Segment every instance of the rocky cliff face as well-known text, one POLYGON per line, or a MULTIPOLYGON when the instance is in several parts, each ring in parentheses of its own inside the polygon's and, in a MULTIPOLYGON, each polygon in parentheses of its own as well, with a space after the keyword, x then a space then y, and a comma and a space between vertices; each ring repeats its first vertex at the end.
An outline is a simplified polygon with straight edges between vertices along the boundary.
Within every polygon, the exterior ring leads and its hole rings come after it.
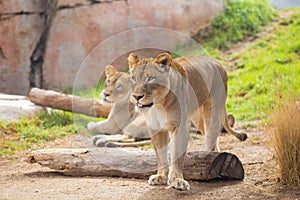
POLYGON ((41 16, 44 11, 43 6, 44 1, 34 0, 29 3, 14 0, 12 1, 0 1, 0 92, 5 92, 19 94, 26 94, 28 91, 30 86, 29 82, 30 66, 30 57, 41 34, 43 29, 44 20, 41 16))
MULTIPOLYGON (((84 59, 96 48, 108 39, 118 33, 135 28, 148 27, 160 27, 178 31, 191 36, 195 33, 211 19, 221 12, 223 8, 222 0, 191 0, 187 1, 175 0, 154 0, 150 1, 144 0, 68 0, 14 0, 6 1, 0 0, 0 92, 19 94, 27 94, 30 88, 34 86, 58 90, 73 87, 76 76, 84 59)), ((93 58, 89 60, 89 67, 81 87, 93 86, 99 79, 108 60, 117 51, 130 43, 141 43, 148 40, 156 41, 158 35, 137 34, 134 38, 130 37, 116 42, 97 54, 93 53, 93 58)), ((126 69, 126 53, 110 61, 122 69, 126 69)), ((141 54, 149 56, 158 52, 143 50, 141 54)))

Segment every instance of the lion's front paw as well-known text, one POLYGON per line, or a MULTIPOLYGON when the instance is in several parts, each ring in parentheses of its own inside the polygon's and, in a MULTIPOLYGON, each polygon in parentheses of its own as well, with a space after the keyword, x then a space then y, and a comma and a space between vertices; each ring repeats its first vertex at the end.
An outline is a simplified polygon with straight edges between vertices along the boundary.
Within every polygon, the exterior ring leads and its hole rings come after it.
POLYGON ((94 131, 98 125, 98 123, 94 122, 89 122, 87 125, 87 129, 92 132, 94 132, 94 131))
POLYGON ((168 188, 174 188, 180 190, 190 190, 190 186, 188 182, 185 180, 181 178, 174 178, 173 180, 168 182, 169 186, 168 188))
POLYGON ((166 176, 160 175, 151 175, 149 179, 148 178, 148 183, 151 185, 160 185, 167 184, 167 182, 168 178, 166 176))
POLYGON ((93 136, 92 139, 93 144, 98 147, 104 147, 107 142, 107 138, 106 140, 105 135, 95 135, 97 136, 93 136))

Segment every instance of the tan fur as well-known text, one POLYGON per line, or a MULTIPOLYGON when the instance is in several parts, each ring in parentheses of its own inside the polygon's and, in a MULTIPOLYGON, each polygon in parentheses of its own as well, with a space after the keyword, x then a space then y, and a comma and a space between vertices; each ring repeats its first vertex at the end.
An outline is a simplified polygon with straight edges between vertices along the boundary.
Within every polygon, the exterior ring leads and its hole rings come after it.
MULTIPOLYGON (((106 79, 104 88, 101 94, 103 104, 109 104, 113 106, 107 120, 99 122, 92 122, 88 123, 88 128, 91 132, 104 134, 111 135, 123 134, 127 136, 136 138, 141 139, 149 138, 145 120, 138 116, 134 109, 135 109, 133 104, 129 102, 129 100, 131 89, 130 85, 129 74, 123 72, 119 72, 111 65, 106 67, 105 73, 107 78, 106 79)), ((100 141, 103 142, 103 140, 109 140, 113 142, 122 140, 126 140, 126 137, 120 137, 120 139, 115 137, 111 138, 97 135, 93 138, 93 142, 97 145, 100 141)), ((134 143, 129 145, 134 146, 134 143)))
MULTIPOLYGON (((107 120, 100 122, 90 122, 88 125, 88 129, 92 132, 101 134, 93 137, 93 143, 97 146, 103 146, 108 144, 112 146, 136 146, 146 144, 143 142, 133 142, 137 139, 144 139, 149 137, 148 134, 145 119, 144 117, 136 113, 135 114, 134 105, 129 102, 129 95, 130 91, 131 91, 129 78, 129 74, 117 71, 114 66, 108 65, 105 70, 106 77, 107 77, 103 91, 101 93, 102 98, 107 100, 108 102, 102 100, 102 104, 113 104, 110 115, 107 120), (116 83, 123 85, 122 91, 116 91, 116 83), (129 109, 127 113, 120 109, 125 107, 129 109), (129 143, 129 138, 125 136, 133 137, 129 143), (117 125, 116 119, 120 120, 117 125), (125 98, 127 100, 118 101, 125 98), (107 97, 103 94, 110 95, 107 97), (110 135, 115 135, 112 137, 108 136, 110 135), (130 106, 128 108, 128 101, 130 106), (101 135, 106 134, 108 135, 101 135)), ((198 129, 204 134, 204 129, 198 126, 198 129)))
POLYGON ((169 65, 181 74, 182 74, 182 76, 186 78, 187 76, 186 71, 182 68, 184 67, 180 66, 177 62, 171 62, 171 57, 168 53, 164 53, 160 54, 157 58, 145 58, 140 60, 134 53, 131 53, 128 58, 129 66, 130 70, 133 67, 146 64, 153 64, 157 63, 158 64, 164 62, 165 59, 167 63, 165 64, 169 65))
POLYGON ((221 126, 223 124, 226 131, 243 140, 247 138, 246 134, 237 132, 230 128, 226 115, 225 103, 227 94, 227 74, 222 64, 213 58, 197 56, 193 57, 185 57, 174 59, 168 54, 161 54, 154 58, 139 59, 136 54, 130 53, 128 60, 133 88, 132 94, 141 113, 144 113, 151 138, 157 154, 158 162, 158 173, 150 177, 148 181, 150 185, 163 184, 167 183, 172 187, 182 190, 189 190, 189 183, 183 179, 183 174, 182 170, 184 157, 187 147, 189 127, 191 120, 201 132, 205 133, 204 151, 208 151, 215 150, 219 151, 218 142, 221 126), (171 165, 168 173, 167 151, 166 141, 170 141, 171 165), (166 140, 165 132, 169 133, 169 140, 166 140))
POLYGON ((109 78, 113 77, 116 73, 117 75, 117 71, 114 66, 110 65, 108 65, 107 67, 106 65, 105 74, 106 72, 106 77, 109 78))

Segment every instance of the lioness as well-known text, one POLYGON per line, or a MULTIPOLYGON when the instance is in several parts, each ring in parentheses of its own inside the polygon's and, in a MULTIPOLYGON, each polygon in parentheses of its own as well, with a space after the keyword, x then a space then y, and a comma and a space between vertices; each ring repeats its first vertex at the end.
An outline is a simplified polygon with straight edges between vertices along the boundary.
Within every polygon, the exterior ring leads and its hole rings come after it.
MULTIPOLYGON (((105 85, 100 95, 102 98, 102 104, 108 104, 113 106, 108 117, 108 119, 100 122, 89 122, 87 126, 88 130, 92 132, 110 135, 116 135, 118 136, 111 137, 103 135, 97 135, 93 137, 93 143, 97 146, 104 146, 107 141, 116 142, 128 139, 127 135, 138 139, 144 139, 149 138, 147 127, 145 121, 142 116, 138 116, 139 114, 134 111, 134 104, 130 103, 129 99, 131 91, 130 80, 130 76, 128 73, 122 72, 117 71, 114 66, 108 65, 105 70, 106 78, 105 85), (119 134, 124 134, 124 137, 123 137, 119 134)), ((140 144, 142 145, 146 143, 143 142, 127 144, 123 143, 119 146, 136 146, 140 144)), ((113 146, 117 146, 111 143, 109 144, 113 146)))
POLYGON ((133 90, 131 94, 135 99, 136 105, 140 112, 144 113, 150 136, 155 149, 158 161, 158 171, 156 175, 151 175, 148 181, 149 185, 167 184, 171 187, 181 190, 189 190, 190 187, 187 181, 183 179, 183 164, 188 142, 188 132, 191 120, 198 130, 202 130, 205 135, 204 150, 207 151, 215 150, 219 151, 218 142, 218 137, 223 123, 225 130, 242 140, 247 138, 246 134, 237 132, 231 129, 228 124, 225 105, 227 93, 227 74, 221 63, 212 58, 199 56, 191 57, 183 57, 174 59, 167 53, 160 54, 155 58, 149 58, 139 59, 136 54, 131 53, 128 58, 132 88, 133 90), (168 170, 167 146, 170 141, 170 167, 168 170))
MULTIPOLYGON (((106 79, 104 88, 100 95, 102 98, 102 104, 104 105, 113 106, 107 120, 99 122, 89 122, 87 126, 88 130, 95 133, 100 133, 92 138, 93 144, 100 147, 103 146, 115 147, 118 146, 137 146, 151 143, 149 141, 135 142, 135 140, 147 139, 149 137, 145 120, 143 116, 135 112, 134 108, 135 104, 130 102, 130 95, 131 91, 130 80, 130 75, 126 73, 117 71, 113 65, 107 65, 105 71, 106 79)), ((229 114, 227 119, 231 120, 231 128, 234 123, 234 117, 229 114)), ((201 132, 204 133, 204 129, 200 129, 201 132)))

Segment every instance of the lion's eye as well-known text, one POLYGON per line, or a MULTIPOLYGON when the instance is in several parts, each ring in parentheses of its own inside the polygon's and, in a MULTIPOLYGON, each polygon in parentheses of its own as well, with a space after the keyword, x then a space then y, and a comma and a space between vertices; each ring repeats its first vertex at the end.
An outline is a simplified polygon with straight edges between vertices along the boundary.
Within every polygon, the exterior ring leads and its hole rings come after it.
POLYGON ((136 79, 133 75, 131 78, 131 81, 136 82, 136 79))
POLYGON ((155 80, 156 77, 150 76, 147 78, 147 82, 151 82, 151 81, 155 80))
POLYGON ((118 89, 122 89, 122 85, 117 85, 116 89, 117 88, 118 89))
POLYGON ((108 85, 110 82, 109 78, 106 82, 107 82, 108 85))

